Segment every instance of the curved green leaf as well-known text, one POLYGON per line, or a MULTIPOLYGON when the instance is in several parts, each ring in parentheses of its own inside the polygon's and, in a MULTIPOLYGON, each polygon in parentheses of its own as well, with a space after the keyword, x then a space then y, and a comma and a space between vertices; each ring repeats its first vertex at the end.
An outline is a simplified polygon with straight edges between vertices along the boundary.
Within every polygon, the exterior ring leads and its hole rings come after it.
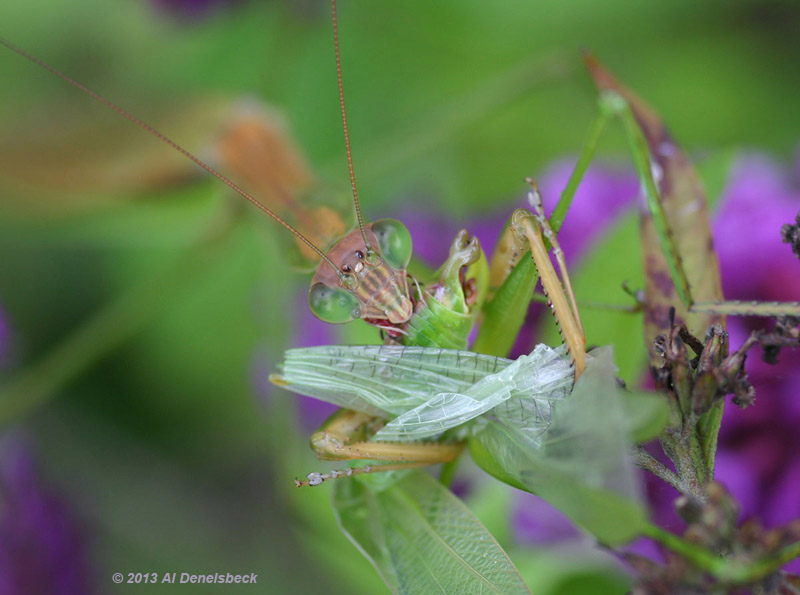
POLYGON ((375 492, 356 479, 345 479, 337 481, 333 502, 341 527, 351 540, 374 565, 390 589, 396 593, 495 593, 510 594, 530 593, 511 561, 492 536, 465 505, 447 489, 422 471, 415 471, 387 490, 375 492))

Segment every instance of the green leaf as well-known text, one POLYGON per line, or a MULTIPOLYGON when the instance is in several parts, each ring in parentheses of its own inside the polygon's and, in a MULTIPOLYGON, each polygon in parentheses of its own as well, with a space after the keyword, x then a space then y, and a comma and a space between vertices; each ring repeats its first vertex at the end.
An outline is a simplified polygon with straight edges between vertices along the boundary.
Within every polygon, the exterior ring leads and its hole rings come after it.
POLYGON ((374 565, 392 591, 398 593, 529 593, 512 562, 491 535, 462 502, 443 486, 422 471, 416 471, 387 490, 375 492, 356 479, 341 479, 336 484, 333 502, 341 527, 351 540, 374 565))
POLYGON ((626 426, 633 441, 638 444, 646 442, 659 436, 669 420, 670 410, 663 396, 655 393, 625 391, 621 393, 622 397, 621 403, 624 411, 626 426))
POLYGON ((520 573, 536 595, 566 595, 592 593, 590 595, 622 595, 631 591, 633 581, 631 576, 623 571, 615 557, 608 551, 582 544, 580 546, 560 550, 548 547, 528 548, 511 551, 520 573))
POLYGON ((472 349, 480 353, 504 357, 508 355, 524 320, 538 277, 532 258, 525 256, 518 263, 490 302, 485 305, 483 311, 483 321, 472 349))

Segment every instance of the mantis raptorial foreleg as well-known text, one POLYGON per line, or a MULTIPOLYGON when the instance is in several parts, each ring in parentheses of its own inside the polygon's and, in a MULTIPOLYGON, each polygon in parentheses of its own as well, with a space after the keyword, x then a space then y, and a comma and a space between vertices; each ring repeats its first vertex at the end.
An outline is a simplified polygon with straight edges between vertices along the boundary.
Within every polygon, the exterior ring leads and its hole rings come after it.
POLYGON ((512 214, 511 222, 499 245, 491 266, 493 281, 506 283, 512 270, 526 253, 530 253, 542 283, 542 287, 552 310, 560 331, 575 364, 575 377, 578 378, 585 368, 585 337, 573 289, 569 277, 563 252, 557 241, 555 232, 545 216, 539 191, 534 181, 528 178, 531 188, 528 197, 533 213, 524 209, 519 209, 512 214), (558 273, 550 260, 548 245, 552 248, 558 269, 558 273))

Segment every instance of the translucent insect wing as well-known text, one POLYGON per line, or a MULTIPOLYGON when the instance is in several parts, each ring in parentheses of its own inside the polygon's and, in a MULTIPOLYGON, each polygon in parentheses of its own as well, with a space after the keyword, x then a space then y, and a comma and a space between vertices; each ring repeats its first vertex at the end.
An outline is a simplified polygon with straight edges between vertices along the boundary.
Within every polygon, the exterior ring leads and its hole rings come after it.
POLYGON ((429 438, 474 419, 511 399, 518 404, 513 406, 515 416, 522 411, 518 402, 530 402, 524 422, 543 429, 548 420, 535 417, 549 408, 549 401, 567 395, 572 385, 572 374, 562 349, 555 350, 540 344, 532 354, 511 360, 464 351, 417 347, 372 346, 354 347, 331 346, 289 350, 277 383, 293 391, 344 407, 393 419, 372 439, 388 441, 405 441, 429 438))
POLYGON ((521 416, 522 423, 530 427, 532 432, 542 432, 548 425, 552 401, 561 399, 568 394, 572 386, 572 372, 562 349, 555 350, 539 344, 530 355, 524 355, 506 365, 507 360, 497 359, 504 362, 500 370, 484 377, 462 392, 438 392, 426 402, 394 419, 375 435, 374 440, 398 441, 429 438, 465 423, 494 409, 493 414, 521 416))
POLYGON ((316 398, 339 406, 389 418, 393 418, 426 403, 439 392, 462 393, 486 376, 503 369, 511 364, 511 360, 462 351, 417 347, 385 346, 325 346, 287 350, 281 369, 281 375, 273 378, 276 383, 294 392, 316 398))
POLYGON ((586 370, 568 397, 552 402, 549 423, 544 431, 527 423, 524 416, 513 415, 511 408, 502 416, 500 411, 479 420, 480 430, 473 439, 479 449, 471 447, 472 454, 484 468, 508 482, 537 494, 564 512, 575 522, 608 544, 623 543, 639 533, 646 518, 635 469, 629 455, 630 443, 625 415, 616 381, 610 347, 594 351, 586 370))

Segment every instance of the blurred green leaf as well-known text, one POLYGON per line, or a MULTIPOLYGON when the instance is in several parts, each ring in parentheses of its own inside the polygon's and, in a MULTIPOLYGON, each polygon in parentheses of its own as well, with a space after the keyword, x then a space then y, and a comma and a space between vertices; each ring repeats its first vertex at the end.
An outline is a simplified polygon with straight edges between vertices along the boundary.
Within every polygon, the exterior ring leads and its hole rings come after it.
POLYGON ((669 420, 670 412, 669 407, 662 395, 654 393, 622 391, 621 396, 621 402, 624 412, 626 425, 633 441, 639 444, 655 439, 662 431, 669 420))
POLYGON ((373 563, 393 592, 412 593, 490 592, 508 594, 529 592, 507 555, 466 506, 446 488, 421 471, 416 471, 389 489, 376 493, 354 478, 337 480, 334 497, 334 505, 342 527, 354 543, 373 563))
POLYGON ((621 595, 629 593, 633 582, 630 576, 624 572, 614 558, 599 551, 579 546, 571 546, 560 552, 548 547, 532 548, 523 551, 515 550, 512 553, 521 574, 536 595, 582 595, 588 593, 595 595, 621 595))

